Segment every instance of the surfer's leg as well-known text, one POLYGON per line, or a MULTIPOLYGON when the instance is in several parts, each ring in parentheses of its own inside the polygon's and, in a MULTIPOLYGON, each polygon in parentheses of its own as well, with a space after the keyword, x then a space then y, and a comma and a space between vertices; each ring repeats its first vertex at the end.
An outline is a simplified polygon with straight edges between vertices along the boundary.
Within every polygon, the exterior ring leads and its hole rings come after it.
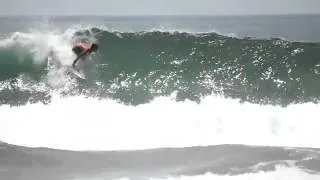
POLYGON ((78 58, 73 62, 72 66, 75 67, 76 64, 79 60, 84 61, 86 58, 86 56, 78 58))
POLYGON ((84 60, 83 59, 82 57, 80 58, 78 58, 78 56, 80 56, 81 55, 83 50, 79 47, 74 47, 73 49, 72 47, 72 51, 77 55, 77 58, 73 63, 72 65, 74 68, 76 64, 79 60, 80 59, 84 60))
POLYGON ((74 61, 72 65, 72 66, 74 69, 77 62, 79 59, 78 59, 74 61))

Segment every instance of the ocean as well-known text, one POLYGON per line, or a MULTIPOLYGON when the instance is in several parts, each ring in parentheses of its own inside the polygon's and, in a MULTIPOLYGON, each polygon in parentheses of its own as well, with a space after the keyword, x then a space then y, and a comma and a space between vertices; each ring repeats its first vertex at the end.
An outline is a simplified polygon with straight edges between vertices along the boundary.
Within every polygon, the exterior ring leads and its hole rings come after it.
POLYGON ((320 15, 284 15, 276 16, 0 16, 0 179, 7 180, 203 180, 209 179, 292 180, 311 180, 320 178, 320 133, 319 129, 320 71, 320 15), (75 57, 71 49, 78 42, 96 42, 99 46, 98 51, 77 65, 87 78, 82 80, 68 71, 75 57))

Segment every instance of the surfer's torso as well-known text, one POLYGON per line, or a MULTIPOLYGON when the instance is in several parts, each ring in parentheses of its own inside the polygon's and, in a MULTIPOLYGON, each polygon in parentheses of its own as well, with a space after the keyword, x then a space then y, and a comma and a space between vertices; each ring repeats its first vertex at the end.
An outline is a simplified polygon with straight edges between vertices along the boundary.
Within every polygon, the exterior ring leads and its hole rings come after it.
POLYGON ((88 52, 84 55, 89 55, 90 53, 90 51, 87 51, 90 49, 90 45, 85 44, 81 43, 79 43, 75 45, 72 49, 73 52, 78 56, 84 52, 86 51, 88 52))

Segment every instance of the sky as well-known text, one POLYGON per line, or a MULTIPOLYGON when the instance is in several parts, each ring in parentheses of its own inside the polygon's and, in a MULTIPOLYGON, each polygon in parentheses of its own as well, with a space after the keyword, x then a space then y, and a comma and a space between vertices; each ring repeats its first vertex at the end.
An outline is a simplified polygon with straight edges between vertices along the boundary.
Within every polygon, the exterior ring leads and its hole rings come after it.
POLYGON ((50 0, 0 0, 0 14, 3 15, 166 15, 187 14, 210 15, 230 15, 277 14, 320 14, 320 0, 50 0))

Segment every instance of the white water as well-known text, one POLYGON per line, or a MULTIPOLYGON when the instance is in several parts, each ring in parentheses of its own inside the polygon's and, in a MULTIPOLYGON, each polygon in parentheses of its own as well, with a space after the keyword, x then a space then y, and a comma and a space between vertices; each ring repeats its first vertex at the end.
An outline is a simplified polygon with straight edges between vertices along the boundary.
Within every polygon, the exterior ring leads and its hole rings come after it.
POLYGON ((39 104, 30 104, 18 107, 0 106, 0 140, 13 144, 35 147, 45 147, 74 150, 128 150, 167 147, 182 147, 202 145, 235 144, 282 146, 315 147, 320 147, 320 143, 315 140, 320 138, 318 115, 320 106, 312 103, 293 105, 285 108, 270 106, 261 106, 253 104, 241 104, 235 100, 212 96, 205 97, 200 105, 190 101, 176 102, 168 97, 157 98, 148 104, 140 105, 136 107, 120 104, 115 101, 105 99, 101 100, 79 96, 77 97, 61 98, 53 95, 52 103, 48 105, 39 104))
MULTIPOLYGON (((15 32, 5 38, 0 40, 0 49, 6 49, 12 51, 16 54, 20 61, 25 61, 28 56, 32 55, 33 64, 36 66, 46 64, 49 71, 43 79, 43 83, 44 82, 55 88, 70 87, 74 81, 66 78, 66 73, 67 67, 71 65, 73 61, 76 57, 72 50, 73 45, 78 39, 72 36, 78 31, 85 29, 89 29, 91 26, 77 26, 71 27, 65 30, 61 30, 51 27, 47 24, 40 24, 38 29, 33 29, 27 32, 15 32)), ((94 34, 89 38, 93 41, 96 41, 94 34)), ((2 84, 6 84, 0 81, 0 89, 2 84)), ((17 79, 22 79, 26 77, 20 77, 17 79)), ((91 60, 89 57, 87 61, 91 60)))
POLYGON ((279 167, 275 170, 277 171, 270 172, 266 172, 262 171, 255 173, 245 173, 245 174, 230 176, 232 175, 217 175, 209 173, 205 174, 206 175, 192 176, 183 176, 176 178, 170 177, 172 178, 160 179, 156 179, 150 178, 150 180, 214 180, 266 180, 319 180, 320 176, 319 174, 309 174, 298 169, 294 168, 289 168, 279 167))
POLYGON ((18 32, 14 33, 8 38, 4 39, 0 41, 0 48, 7 48, 14 49, 16 53, 18 53, 21 61, 23 61, 26 55, 29 53, 33 56, 34 64, 42 64, 48 58, 46 58, 52 51, 59 60, 63 65, 71 64, 73 56, 71 49, 72 45, 71 36, 74 33, 75 29, 71 29, 64 32, 65 33, 51 31, 47 32, 35 31, 28 33, 24 33, 18 32))

